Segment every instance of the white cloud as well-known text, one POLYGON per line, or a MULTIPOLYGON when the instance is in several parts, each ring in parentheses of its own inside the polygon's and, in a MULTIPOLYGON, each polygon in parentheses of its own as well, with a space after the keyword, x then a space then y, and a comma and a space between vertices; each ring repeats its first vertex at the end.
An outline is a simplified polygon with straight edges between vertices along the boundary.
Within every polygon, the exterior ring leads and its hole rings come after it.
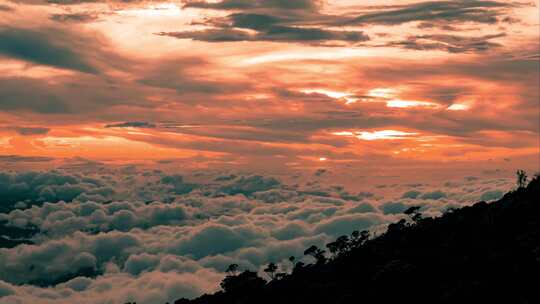
POLYGON ((373 229, 380 232, 385 225, 402 217, 402 213, 407 207, 419 205, 424 216, 436 216, 448 208, 472 203, 482 198, 494 198, 511 184, 508 180, 466 179, 443 185, 415 185, 413 194, 409 185, 392 185, 393 191, 387 194, 362 192, 358 195, 350 194, 342 185, 324 187, 322 183, 309 183, 290 186, 273 178, 253 175, 229 174, 223 179, 211 174, 202 175, 208 182, 194 176, 182 177, 156 172, 137 173, 135 168, 125 173, 114 172, 96 174, 91 178, 67 173, 7 174, 0 183, 9 188, 20 187, 13 176, 33 182, 28 189, 45 189, 37 180, 49 185, 69 181, 90 190, 70 202, 40 203, 29 202, 28 206, 0 214, 0 222, 4 225, 28 229, 38 227, 30 238, 35 244, 0 249, 0 296, 3 303, 35 302, 46 303, 92 303, 136 301, 141 304, 171 301, 180 297, 193 297, 216 289, 227 266, 232 263, 239 264, 241 269, 260 270, 268 262, 275 262, 286 268, 290 267, 289 256, 302 260, 304 249, 312 245, 322 247, 340 235, 349 234, 354 230, 373 229), (109 197, 109 201, 91 199, 91 195, 109 197), (50 287, 38 287, 49 283, 60 283, 50 287), (188 194, 184 188, 196 185, 188 194))

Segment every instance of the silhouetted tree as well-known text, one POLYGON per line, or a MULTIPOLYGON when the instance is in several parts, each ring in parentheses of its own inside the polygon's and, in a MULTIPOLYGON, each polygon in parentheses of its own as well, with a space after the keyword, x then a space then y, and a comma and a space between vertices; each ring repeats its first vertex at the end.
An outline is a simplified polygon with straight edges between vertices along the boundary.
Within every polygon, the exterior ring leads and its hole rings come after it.
POLYGON ((263 270, 270 278, 272 281, 275 277, 275 272, 276 272, 278 268, 276 264, 272 262, 270 263, 269 263, 267 267, 263 270))
POLYGON ((523 170, 517 170, 516 174, 517 176, 517 182, 518 188, 525 188, 527 184, 527 180, 528 178, 526 172, 523 170))
POLYGON ((360 240, 362 244, 366 242, 370 237, 370 231, 366 230, 362 230, 364 231, 361 231, 359 240, 360 240))
POLYGON ((331 254, 332 252, 333 257, 336 257, 343 253, 348 251, 350 247, 349 238, 349 237, 344 235, 339 237, 333 242, 327 244, 326 246, 330 252, 331 254))
POLYGON ((353 241, 353 242, 357 241, 360 236, 360 232, 357 230, 356 230, 352 232, 351 235, 351 241, 353 241))
POLYGON ((406 223, 408 222, 404 219, 400 219, 397 223, 392 223, 388 225, 387 233, 391 233, 390 232, 402 230, 407 227, 406 223))
POLYGON ((338 248, 338 244, 337 246, 336 242, 333 242, 326 244, 326 246, 331 254, 332 254, 332 257, 337 257, 339 253, 338 248))
POLYGON ((297 273, 303 269, 305 265, 303 262, 300 261, 296 263, 293 268, 292 273, 297 273))
POLYGON ((247 270, 235 276, 227 275, 220 284, 221 288, 226 292, 237 292, 248 291, 252 292, 263 287, 267 283, 264 279, 259 277, 256 272, 247 270))
POLYGON ((419 211, 421 207, 419 206, 413 206, 404 211, 404 214, 408 215, 410 217, 413 222, 417 223, 422 219, 422 215, 419 211))
POLYGON ((457 209, 454 207, 450 207, 448 208, 444 211, 445 216, 446 214, 450 214, 454 213, 457 209))
POLYGON ((364 230, 360 232, 356 230, 351 233, 351 235, 349 241, 349 245, 350 249, 352 249, 357 248, 361 246, 368 240, 370 236, 370 232, 366 230, 364 230))
POLYGON ((226 270, 226 273, 230 276, 234 276, 236 275, 238 271, 238 266, 239 268, 238 264, 230 264, 226 270))
POLYGON ((293 256, 290 256, 288 259, 291 264, 293 269, 294 269, 295 265, 295 260, 297 259, 293 256))
POLYGON ((317 246, 313 245, 312 246, 308 248, 304 251, 304 255, 308 255, 311 256, 316 259, 317 264, 322 264, 326 262, 326 258, 324 254, 326 252, 323 250, 318 248, 317 246))

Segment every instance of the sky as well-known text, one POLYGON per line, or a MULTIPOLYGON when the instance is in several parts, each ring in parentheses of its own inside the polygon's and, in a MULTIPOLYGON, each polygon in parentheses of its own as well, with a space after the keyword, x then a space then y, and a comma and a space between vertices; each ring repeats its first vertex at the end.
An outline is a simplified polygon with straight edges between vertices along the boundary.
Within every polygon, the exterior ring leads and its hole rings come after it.
MULTIPOLYGON (((495 1, 280 1, 225 0, 221 1, 66 1, 16 0, 0 2, 0 155, 54 158, 58 162, 77 157, 114 163, 173 161, 198 168, 246 168, 251 170, 283 172, 323 166, 344 170, 369 170, 371 175, 396 175, 412 178, 429 168, 477 170, 498 166, 536 170, 539 166, 539 23, 538 2, 495 1)), ((48 160, 42 166, 58 165, 48 160)))
POLYGON ((540 170, 540 1, 464 0, 435 1, 383 0, 190 0, 172 1, 116 0, 0 0, 0 236, 15 240, 19 237, 2 231, 29 230, 31 243, 0 249, 0 303, 118 303, 123 302, 158 303, 215 291, 229 263, 238 263, 242 269, 263 270, 265 263, 276 262, 287 272, 289 256, 301 257, 304 249, 314 244, 319 246, 356 229, 370 229, 375 235, 400 218, 407 207, 419 205, 425 215, 436 216, 451 208, 497 199, 514 187, 514 173, 520 168, 532 175, 540 170))

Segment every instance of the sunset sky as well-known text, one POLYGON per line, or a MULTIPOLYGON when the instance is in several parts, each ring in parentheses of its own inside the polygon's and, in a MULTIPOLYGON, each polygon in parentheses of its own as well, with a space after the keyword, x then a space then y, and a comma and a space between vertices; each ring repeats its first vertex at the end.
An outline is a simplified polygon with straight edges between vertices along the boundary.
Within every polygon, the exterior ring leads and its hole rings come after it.
POLYGON ((418 205, 425 216, 434 216, 479 201, 493 201, 515 187, 515 170, 524 168, 530 176, 540 171, 540 30, 539 1, 467 0, 430 1, 414 0, 194 0, 172 1, 119 0, 0 0, 0 233, 0 274, 0 303, 96 304, 129 302, 154 304, 216 291, 229 263, 260 272, 272 261, 289 272, 291 255, 312 262, 301 254, 311 245, 322 246, 354 230, 368 229, 376 234, 404 217, 403 210, 418 205), (2 248, 4 240, 19 239, 18 229, 28 232, 26 241, 2 248))
MULTIPOLYGON (((0 155, 15 157, 47 157, 49 163, 77 157, 108 162, 153 162, 165 159, 199 167, 221 166, 283 170, 323 166, 344 168, 387 167, 408 169, 427 167, 472 168, 498 166, 538 168, 539 144, 539 1, 349 1, 283 0, 164 1, 16 0, 0 2, 0 155)), ((41 159, 25 158, 35 165, 41 159)))

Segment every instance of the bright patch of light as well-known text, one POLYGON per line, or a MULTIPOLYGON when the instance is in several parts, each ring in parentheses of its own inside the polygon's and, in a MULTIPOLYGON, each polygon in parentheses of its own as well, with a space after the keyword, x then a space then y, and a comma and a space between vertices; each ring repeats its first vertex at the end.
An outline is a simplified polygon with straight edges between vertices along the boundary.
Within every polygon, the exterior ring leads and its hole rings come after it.
POLYGON ((470 109, 470 105, 464 104, 452 104, 446 109, 448 110, 455 111, 459 111, 466 110, 470 109))
POLYGON ((421 107, 435 108, 439 108, 440 105, 431 102, 412 100, 404 100, 397 98, 399 90, 391 88, 376 88, 368 91, 367 95, 374 98, 387 99, 386 104, 387 107, 396 108, 421 107))
POLYGON ((355 103, 360 99, 356 98, 350 97, 345 97, 346 102, 345 104, 347 105, 355 103))
POLYGON ((53 148, 54 147, 76 147, 82 144, 99 144, 105 146, 109 145, 112 143, 119 143, 126 142, 129 140, 119 137, 112 136, 96 137, 91 136, 71 137, 52 137, 48 136, 41 139, 39 139, 45 146, 53 148))
POLYGON ((134 135, 152 136, 152 134, 143 132, 135 131, 130 131, 126 132, 127 134, 134 135))
POLYGON ((417 135, 418 133, 407 132, 392 130, 383 130, 381 131, 376 131, 372 132, 362 131, 357 133, 359 133, 356 137, 360 139, 367 140, 372 140, 395 139, 404 139, 410 136, 417 135))
POLYGON ((395 96, 396 96, 397 90, 390 88, 375 88, 377 89, 373 89, 368 92, 368 96, 372 97, 381 98, 391 98, 395 96))
POLYGON ((402 100, 398 99, 392 99, 394 100, 387 101, 386 105, 388 106, 386 107, 400 108, 417 107, 421 107, 438 108, 439 106, 438 104, 429 102, 419 101, 402 100))
POLYGON ((418 135, 418 133, 393 130, 382 130, 380 131, 371 131, 373 132, 366 131, 362 131, 348 132, 350 131, 336 132, 332 133, 333 135, 344 136, 355 137, 359 139, 371 141, 374 140, 387 140, 406 139, 412 136, 418 135))
POLYGON ((331 133, 334 135, 341 136, 352 136, 356 135, 352 132, 347 131, 343 131, 341 132, 335 132, 331 133))
POLYGON ((259 93, 261 94, 251 94, 246 96, 246 99, 251 100, 256 100, 267 99, 271 97, 269 94, 259 93))
POLYGON ((325 161, 328 159, 325 157, 321 157, 320 156, 319 161, 325 161))
POLYGON ((180 15, 181 10, 176 4, 172 3, 162 3, 160 4, 150 5, 143 8, 128 9, 117 11, 118 14, 122 15, 142 17, 170 16, 175 16, 180 15))

